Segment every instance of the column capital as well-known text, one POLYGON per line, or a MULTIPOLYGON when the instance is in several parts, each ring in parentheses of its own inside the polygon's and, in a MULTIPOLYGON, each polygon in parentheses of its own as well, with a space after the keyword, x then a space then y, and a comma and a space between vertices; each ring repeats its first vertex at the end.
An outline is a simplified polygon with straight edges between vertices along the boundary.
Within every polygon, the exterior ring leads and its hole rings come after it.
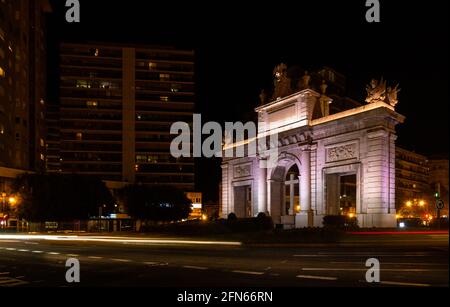
POLYGON ((299 146, 302 152, 308 152, 312 151, 312 145, 310 144, 305 144, 307 145, 303 145, 299 146))

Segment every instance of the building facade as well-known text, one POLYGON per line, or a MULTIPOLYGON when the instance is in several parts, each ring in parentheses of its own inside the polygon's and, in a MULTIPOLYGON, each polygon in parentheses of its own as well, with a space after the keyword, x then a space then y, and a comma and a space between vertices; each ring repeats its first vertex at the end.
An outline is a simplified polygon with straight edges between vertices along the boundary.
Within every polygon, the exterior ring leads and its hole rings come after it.
POLYGON ((439 190, 439 196, 444 202, 444 209, 441 210, 441 216, 448 216, 449 212, 449 159, 430 159, 429 161, 430 181, 431 187, 434 193, 439 190))
POLYGON ((44 0, 2 0, 0 4, 0 166, 16 169, 29 170, 44 170, 45 162, 45 145, 44 136, 45 132, 44 107, 46 100, 46 45, 45 14, 51 11, 48 1, 44 0))
POLYGON ((169 48, 96 44, 77 44, 63 43, 60 47, 60 102, 48 108, 48 124, 49 128, 47 168, 49 172, 76 173, 98 176, 105 181, 124 184, 129 183, 157 184, 174 186, 184 191, 192 191, 194 187, 194 162, 192 158, 174 159, 170 153, 170 127, 173 122, 180 121, 191 123, 194 107, 194 51, 178 50, 169 48))
POLYGON ((239 217, 253 217, 262 212, 271 216, 275 223, 287 228, 321 226, 324 216, 342 214, 344 204, 354 203, 354 208, 345 208, 349 213, 355 215, 361 227, 396 227, 395 186, 395 126, 404 120, 403 116, 395 112, 396 92, 390 92, 381 99, 379 93, 386 93, 385 85, 374 80, 367 97, 368 104, 330 115, 329 106, 332 101, 326 94, 326 86, 315 87, 306 73, 296 88, 291 88, 283 67, 278 66, 274 71, 275 79, 275 88, 272 100, 255 109, 258 115, 258 128, 257 135, 242 142, 226 143, 224 147, 222 169, 222 214, 224 218, 231 213, 235 213, 239 217), (343 192, 354 197, 354 201, 343 202, 343 192), (250 148, 259 148, 257 154, 250 154, 250 148), (239 148, 247 154, 238 157, 239 148), (233 152, 232 156, 226 155, 229 150, 233 152))
POLYGON ((413 203, 423 201, 427 204, 433 204, 433 194, 430 184, 430 171, 428 158, 426 156, 410 151, 397 147, 396 150, 396 208, 399 209, 409 203, 413 203))

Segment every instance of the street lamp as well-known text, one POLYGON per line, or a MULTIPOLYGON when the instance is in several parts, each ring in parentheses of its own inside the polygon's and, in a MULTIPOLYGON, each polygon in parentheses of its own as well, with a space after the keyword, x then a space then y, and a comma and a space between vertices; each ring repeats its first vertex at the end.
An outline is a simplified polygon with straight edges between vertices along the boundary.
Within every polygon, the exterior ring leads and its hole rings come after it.
POLYGON ((17 203, 17 199, 13 196, 11 196, 8 200, 11 206, 12 204, 13 206, 17 203))

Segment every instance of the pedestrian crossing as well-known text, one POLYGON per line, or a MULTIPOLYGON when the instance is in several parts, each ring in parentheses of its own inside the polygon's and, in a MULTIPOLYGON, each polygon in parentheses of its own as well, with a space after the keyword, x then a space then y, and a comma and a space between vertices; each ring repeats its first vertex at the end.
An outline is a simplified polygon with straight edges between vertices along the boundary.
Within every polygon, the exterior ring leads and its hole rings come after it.
POLYGON ((0 272, 0 287, 12 287, 25 285, 30 283, 29 282, 19 279, 7 276, 10 273, 8 272, 0 272))

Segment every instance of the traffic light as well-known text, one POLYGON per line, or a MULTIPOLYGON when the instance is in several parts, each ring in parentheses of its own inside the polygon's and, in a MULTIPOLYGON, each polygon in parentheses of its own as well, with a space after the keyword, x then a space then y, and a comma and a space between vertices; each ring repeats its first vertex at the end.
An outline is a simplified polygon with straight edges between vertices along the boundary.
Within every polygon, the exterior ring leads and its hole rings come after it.
POLYGON ((438 199, 440 198, 440 183, 436 183, 435 186, 435 198, 438 199))

